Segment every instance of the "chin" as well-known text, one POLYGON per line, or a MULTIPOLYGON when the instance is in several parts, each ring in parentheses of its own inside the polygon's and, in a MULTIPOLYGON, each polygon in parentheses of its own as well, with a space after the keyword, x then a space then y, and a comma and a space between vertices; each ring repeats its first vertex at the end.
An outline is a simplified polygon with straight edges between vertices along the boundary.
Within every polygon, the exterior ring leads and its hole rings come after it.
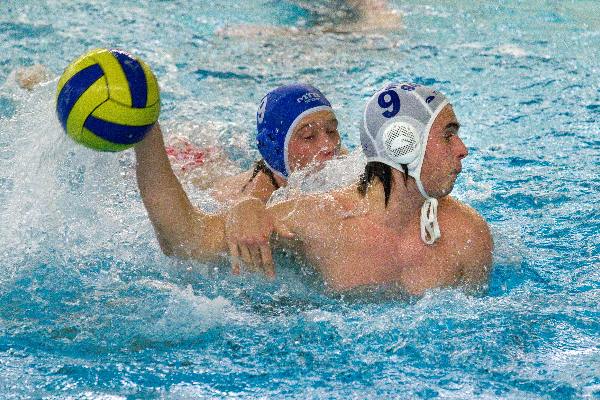
POLYGON ((430 195, 435 198, 439 199, 444 197, 450 194, 452 191, 454 187, 454 182, 452 182, 444 187, 440 188, 432 193, 430 195))
POLYGON ((443 191, 445 192, 444 196, 446 196, 450 194, 453 190, 455 182, 453 182, 455 181, 451 182, 447 190, 443 191))

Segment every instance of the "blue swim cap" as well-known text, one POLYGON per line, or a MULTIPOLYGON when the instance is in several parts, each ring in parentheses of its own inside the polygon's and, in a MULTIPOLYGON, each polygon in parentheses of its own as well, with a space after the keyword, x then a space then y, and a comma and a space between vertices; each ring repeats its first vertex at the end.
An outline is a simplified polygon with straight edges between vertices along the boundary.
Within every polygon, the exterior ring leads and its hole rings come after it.
POLYGON ((263 97, 257 112, 257 142, 258 148, 266 164, 273 172, 286 179, 290 173, 287 152, 288 143, 294 129, 301 119, 310 114, 324 110, 332 111, 330 103, 320 91, 311 85, 296 83, 279 87, 273 90, 263 97))

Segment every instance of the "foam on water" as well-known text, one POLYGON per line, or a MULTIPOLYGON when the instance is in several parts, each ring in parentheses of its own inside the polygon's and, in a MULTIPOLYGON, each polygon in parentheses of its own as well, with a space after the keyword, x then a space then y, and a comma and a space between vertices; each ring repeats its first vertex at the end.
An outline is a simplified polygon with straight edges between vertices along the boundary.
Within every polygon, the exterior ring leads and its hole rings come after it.
POLYGON ((527 55, 527 53, 524 49, 514 45, 508 44, 507 45, 503 45, 499 46, 496 50, 498 53, 503 54, 511 55, 515 57, 523 57, 527 55))

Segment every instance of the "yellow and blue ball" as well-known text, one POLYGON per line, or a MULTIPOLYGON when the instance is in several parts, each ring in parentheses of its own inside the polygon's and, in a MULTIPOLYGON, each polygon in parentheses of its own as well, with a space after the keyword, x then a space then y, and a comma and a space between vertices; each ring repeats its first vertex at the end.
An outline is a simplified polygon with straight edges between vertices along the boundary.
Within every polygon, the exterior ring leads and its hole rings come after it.
POLYGON ((160 109, 159 88, 154 74, 144 62, 123 51, 103 49, 96 49, 85 54, 70 64, 65 70, 58 83, 56 101, 57 112, 60 122, 68 135, 78 142, 90 148, 101 151, 120 151, 128 148, 141 141, 159 117, 160 109))

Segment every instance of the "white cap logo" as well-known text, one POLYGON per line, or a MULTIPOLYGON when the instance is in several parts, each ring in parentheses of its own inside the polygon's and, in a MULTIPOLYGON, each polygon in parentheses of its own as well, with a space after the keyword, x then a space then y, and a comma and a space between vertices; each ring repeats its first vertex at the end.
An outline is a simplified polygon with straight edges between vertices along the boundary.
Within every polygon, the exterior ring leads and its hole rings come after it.
POLYGON ((396 121, 385 128, 382 139, 383 141, 385 150, 389 157, 399 164, 409 164, 417 158, 419 154, 419 146, 420 142, 418 133, 413 125, 404 121, 396 121))

